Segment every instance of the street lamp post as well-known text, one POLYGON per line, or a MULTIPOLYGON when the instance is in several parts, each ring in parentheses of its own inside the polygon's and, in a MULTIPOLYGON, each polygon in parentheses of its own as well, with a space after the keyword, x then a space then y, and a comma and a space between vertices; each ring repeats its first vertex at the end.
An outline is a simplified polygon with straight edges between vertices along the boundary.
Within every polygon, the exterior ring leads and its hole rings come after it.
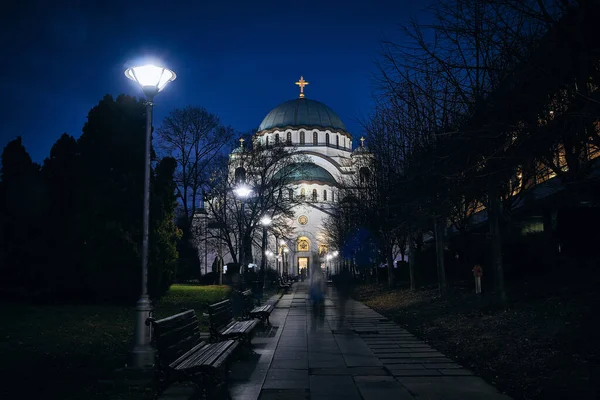
POLYGON ((199 272, 201 276, 207 273, 207 224, 208 214, 202 203, 202 206, 194 212, 192 225, 195 227, 195 231, 197 243, 197 251, 200 252, 200 243, 203 243, 204 257, 204 263, 200 262, 200 270, 199 272), (202 240, 198 240, 198 236, 202 236, 202 240), (204 228, 204 232, 202 232, 202 228, 204 228), (204 264, 204 267, 201 265, 204 264))
POLYGON ((284 255, 284 267, 285 273, 289 275, 289 263, 288 254, 289 250, 287 246, 283 248, 284 255))
MULTIPOLYGON (((284 249, 286 244, 286 243, 283 239, 279 241, 279 248, 278 253, 280 256, 280 262, 281 260, 280 267, 280 276, 283 276, 285 269, 284 249)), ((278 272, 279 274, 279 269, 278 272)))
POLYGON ((244 234, 245 209, 245 201, 250 195, 252 191, 248 186, 244 184, 240 184, 234 190, 235 195, 240 199, 241 203, 241 215, 239 228, 240 246, 240 250, 239 248, 240 255, 239 259, 240 263, 240 274, 243 274, 244 270, 245 262, 244 234))
POLYGON ((268 216, 264 216, 260 221, 263 228, 262 237, 262 251, 261 266, 261 270, 263 274, 263 280, 266 279, 266 257, 267 235, 267 230, 268 226, 272 223, 272 219, 268 216))
POLYGON ((339 263, 339 259, 337 259, 339 253, 336 249, 333 254, 333 258, 336 258, 337 260, 337 261, 334 265, 335 273, 338 274, 340 273, 339 263))
POLYGON ((150 344, 150 327, 146 325, 146 321, 153 311, 153 307, 148 294, 148 264, 149 230, 150 186, 151 156, 152 114, 153 98, 165 88, 167 84, 176 79, 176 74, 171 70, 153 65, 145 65, 129 68, 125 72, 125 76, 139 84, 146 97, 146 117, 145 162, 143 205, 142 265, 142 293, 136 305, 136 318, 134 342, 134 346, 130 354, 130 361, 127 368, 136 369, 148 369, 153 367, 155 363, 155 351, 150 344))

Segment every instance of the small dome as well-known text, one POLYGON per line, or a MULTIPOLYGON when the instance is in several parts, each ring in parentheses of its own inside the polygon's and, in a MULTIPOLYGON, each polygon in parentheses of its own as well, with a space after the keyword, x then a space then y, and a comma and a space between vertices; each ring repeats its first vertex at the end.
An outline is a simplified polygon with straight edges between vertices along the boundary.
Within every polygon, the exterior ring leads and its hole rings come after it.
POLYGON ((335 178, 325 169, 313 163, 300 163, 292 165, 286 166, 282 170, 275 174, 276 178, 283 174, 290 183, 301 181, 312 181, 332 185, 337 185, 335 178), (291 172, 288 169, 293 168, 291 172))
POLYGON ((352 152, 355 153, 370 153, 369 149, 365 146, 359 146, 352 152))
POLYGON ((364 153, 362 154, 371 153, 368 148, 364 145, 364 143, 366 139, 363 137, 362 137, 359 139, 361 143, 360 144, 353 152, 353 154, 357 154, 364 153))
POLYGON ((259 127, 258 132, 275 128, 297 127, 302 126, 308 127, 327 128, 346 131, 346 127, 337 114, 328 106, 320 102, 303 98, 297 98, 283 103, 271 110, 263 120, 259 127))

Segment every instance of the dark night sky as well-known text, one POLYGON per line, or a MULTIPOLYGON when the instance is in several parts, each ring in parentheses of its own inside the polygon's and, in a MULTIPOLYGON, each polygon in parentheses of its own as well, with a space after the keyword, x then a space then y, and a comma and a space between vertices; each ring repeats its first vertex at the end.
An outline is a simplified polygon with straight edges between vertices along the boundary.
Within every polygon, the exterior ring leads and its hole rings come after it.
POLYGON ((333 108, 356 137, 361 131, 356 119, 368 113, 371 107, 372 75, 375 71, 374 62, 382 39, 400 39, 399 25, 418 13, 429 1, 391 0, 345 1, 340 0, 270 1, 121 1, 9 0, 0 17, 1 64, 0 148, 20 134, 34 161, 41 162, 47 156, 52 145, 64 131, 79 138, 88 111, 106 94, 124 93, 139 96, 140 90, 123 76, 123 70, 141 57, 154 57, 175 71, 179 77, 156 98, 155 125, 173 108, 199 104, 220 116, 222 122, 244 132, 257 127, 268 112, 281 102, 297 97, 298 89, 293 83, 302 75, 310 82, 306 89, 307 97, 321 101, 333 108))

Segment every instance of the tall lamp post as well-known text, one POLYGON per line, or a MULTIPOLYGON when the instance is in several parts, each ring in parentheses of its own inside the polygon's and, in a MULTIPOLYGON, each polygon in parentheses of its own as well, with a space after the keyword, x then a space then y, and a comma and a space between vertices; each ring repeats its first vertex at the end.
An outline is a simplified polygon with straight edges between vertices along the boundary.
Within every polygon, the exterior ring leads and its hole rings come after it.
POLYGON ((266 257, 267 235, 267 230, 268 226, 272 223, 272 219, 268 216, 264 216, 260 221, 263 228, 262 237, 262 252, 261 265, 261 269, 263 276, 263 282, 266 278, 266 257))
MULTIPOLYGON (((340 273, 339 262, 339 258, 336 263, 334 265, 334 269, 336 274, 338 274, 340 273)), ((339 254, 339 253, 337 250, 333 252, 333 258, 337 258, 339 254)))
POLYGON ((193 219, 193 226, 195 226, 196 240, 200 236, 203 238, 197 242, 198 248, 197 247, 198 253, 200 250, 200 243, 203 243, 204 257, 204 263, 200 262, 200 277, 208 272, 207 267, 207 236, 208 214, 202 201, 201 207, 194 212, 193 219))
POLYGON ((289 261, 288 256, 289 250, 287 246, 283 248, 284 256, 284 263, 285 273, 289 275, 289 261))
POLYGON ((152 115, 153 98, 165 88, 167 84, 176 79, 176 74, 168 69, 153 65, 145 65, 129 68, 125 72, 125 76, 139 84, 146 97, 146 114, 145 163, 143 204, 142 259, 142 293, 136 305, 136 318, 134 342, 134 346, 130 354, 130 361, 128 367, 132 369, 148 369, 153 367, 155 363, 155 351, 150 344, 150 327, 146 325, 146 321, 153 311, 153 307, 148 294, 148 264, 149 230, 150 188, 152 115))
POLYGON ((280 245, 278 253, 280 256, 281 264, 280 275, 283 276, 285 266, 284 251, 284 250, 286 243, 284 239, 280 240, 279 245, 280 245))
POLYGON ((243 184, 239 184, 234 190, 236 197, 240 199, 241 203, 241 215, 239 227, 240 247, 240 258, 239 256, 240 264, 240 272, 242 275, 244 271, 245 259, 244 237, 244 233, 245 209, 245 200, 251 195, 252 191, 247 185, 243 184))

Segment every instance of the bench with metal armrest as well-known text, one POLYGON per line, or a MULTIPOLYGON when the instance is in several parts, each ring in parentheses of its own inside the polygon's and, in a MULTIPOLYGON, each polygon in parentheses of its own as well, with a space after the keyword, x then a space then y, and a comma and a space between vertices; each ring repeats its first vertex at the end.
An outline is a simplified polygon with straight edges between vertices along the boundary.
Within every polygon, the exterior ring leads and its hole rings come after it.
POLYGON ((209 342, 202 338, 197 317, 194 310, 188 310, 160 320, 149 317, 145 323, 153 328, 153 340, 157 349, 159 377, 159 393, 165 390, 170 384, 175 382, 192 381, 205 391, 207 398, 228 398, 226 385, 228 365, 241 342, 234 340, 226 340, 218 342, 209 342))
POLYGON ((242 321, 234 319, 231 299, 227 299, 217 303, 211 304, 208 311, 211 337, 213 340, 234 339, 240 339, 249 346, 255 330, 258 325, 259 321, 255 319, 242 321))
POLYGON ((270 304, 256 306, 254 300, 251 290, 247 290, 241 293, 243 299, 244 309, 244 313, 247 317, 252 318, 257 318, 263 322, 265 321, 270 324, 269 318, 271 313, 274 309, 274 306, 270 304))

